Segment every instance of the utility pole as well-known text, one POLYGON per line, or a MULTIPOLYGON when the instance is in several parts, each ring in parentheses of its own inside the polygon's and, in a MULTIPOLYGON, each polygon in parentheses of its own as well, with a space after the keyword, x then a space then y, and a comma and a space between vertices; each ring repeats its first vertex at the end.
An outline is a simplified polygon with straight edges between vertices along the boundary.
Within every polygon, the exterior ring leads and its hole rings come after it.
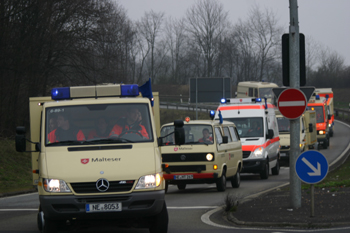
MULTIPOLYGON (((290 15, 289 38, 289 43, 290 65, 290 87, 293 88, 300 89, 300 59, 299 32, 298 11, 298 7, 297 0, 289 0, 290 6, 290 15)), ((290 121, 290 154, 289 158, 290 170, 290 196, 291 206, 294 208, 301 208, 301 182, 298 177, 295 170, 295 166, 297 158, 300 152, 300 145, 299 147, 300 139, 300 119, 298 118, 290 121)))

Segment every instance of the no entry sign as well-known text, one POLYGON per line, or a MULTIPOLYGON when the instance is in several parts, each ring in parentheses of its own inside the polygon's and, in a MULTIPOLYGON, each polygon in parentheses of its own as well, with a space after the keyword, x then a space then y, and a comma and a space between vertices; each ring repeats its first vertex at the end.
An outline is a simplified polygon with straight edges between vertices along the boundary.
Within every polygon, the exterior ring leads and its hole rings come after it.
POLYGON ((306 97, 303 92, 297 89, 291 88, 285 90, 279 95, 277 103, 279 111, 280 111, 283 116, 289 119, 296 119, 300 117, 305 111, 307 105, 307 101, 306 97))

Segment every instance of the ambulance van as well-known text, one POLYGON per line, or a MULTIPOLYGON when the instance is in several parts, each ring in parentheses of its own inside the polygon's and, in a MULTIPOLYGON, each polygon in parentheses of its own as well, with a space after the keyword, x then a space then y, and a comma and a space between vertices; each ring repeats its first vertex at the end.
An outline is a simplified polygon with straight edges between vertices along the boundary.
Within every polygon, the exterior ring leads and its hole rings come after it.
POLYGON ((329 136, 332 137, 333 137, 334 131, 334 104, 333 93, 332 88, 316 88, 314 92, 315 94, 326 99, 326 103, 328 107, 328 115, 330 115, 330 118, 328 123, 329 129, 329 136))
POLYGON ((307 105, 307 109, 311 110, 316 112, 316 122, 317 136, 317 140, 319 144, 322 148, 326 149, 328 148, 330 144, 329 125, 329 121, 332 117, 328 114, 329 112, 327 103, 327 99, 323 97, 321 97, 314 92, 314 93, 311 97, 307 105))
POLYGON ((261 179, 267 179, 271 170, 273 175, 278 175, 280 168, 279 162, 280 156, 280 143, 277 119, 276 119, 274 106, 268 102, 262 103, 261 98, 234 98, 232 99, 223 99, 216 112, 215 119, 219 119, 221 114, 223 119, 234 123, 241 139, 243 154, 243 166, 242 173, 256 173, 260 174, 261 179))
MULTIPOLYGON (((316 126, 316 112, 308 110, 304 112, 304 113, 300 118, 300 141, 299 145, 300 149, 300 153, 309 149, 317 149, 316 126)), ((289 164, 290 146, 290 120, 284 117, 279 111, 280 110, 275 110, 278 125, 280 141, 280 156, 281 163, 289 164)))
POLYGON ((165 185, 177 185, 177 188, 181 190, 185 189, 187 184, 192 184, 215 183, 218 191, 226 191, 226 181, 230 180, 233 188, 238 188, 240 185, 240 172, 243 166, 242 155, 242 145, 238 133, 234 124, 228 121, 221 122, 217 120, 191 120, 187 117, 183 127, 185 135, 185 139, 183 145, 176 145, 173 143, 174 129, 174 123, 164 124, 161 129, 161 135, 162 141, 161 146, 161 150, 163 166, 163 176, 167 184, 165 185))
MULTIPOLYGON (((41 232, 48 233, 56 232, 61 229, 75 229, 84 226, 107 226, 111 225, 143 227, 148 228, 150 232, 167 232, 168 224, 168 215, 165 199, 165 187, 161 163, 161 156, 158 145, 155 121, 152 111, 150 98, 139 98, 139 89, 137 85, 114 85, 104 85, 54 88, 51 92, 51 98, 45 97, 38 97, 30 98, 30 129, 31 137, 28 141, 33 142, 31 147, 34 184, 37 186, 40 204, 38 210, 37 219, 38 227, 41 232), (52 119, 57 122, 57 127, 51 130, 50 125, 52 119)), ((16 150, 22 152, 26 150, 25 127, 16 127, 16 150)))
POLYGON ((248 81, 244 81, 246 82, 239 82, 237 86, 237 93, 236 98, 245 98, 250 97, 254 98, 254 97, 263 99, 265 98, 269 100, 267 101, 273 103, 275 99, 275 98, 274 94, 272 90, 274 88, 278 88, 278 85, 274 83, 268 82, 248 81))

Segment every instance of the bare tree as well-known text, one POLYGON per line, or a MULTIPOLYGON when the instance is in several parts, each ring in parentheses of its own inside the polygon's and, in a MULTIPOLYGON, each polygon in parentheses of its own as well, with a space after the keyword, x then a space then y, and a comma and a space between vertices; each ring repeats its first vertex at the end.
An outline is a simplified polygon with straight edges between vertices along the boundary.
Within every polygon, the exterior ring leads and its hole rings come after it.
POLYGON ((204 58, 205 76, 210 77, 214 75, 213 68, 214 61, 217 57, 219 53, 219 44, 223 39, 223 34, 227 29, 229 24, 227 19, 228 13, 224 11, 223 4, 218 3, 217 1, 207 0, 199 0, 191 8, 187 10, 186 16, 187 26, 186 28, 189 33, 194 45, 196 45, 201 54, 204 58))
POLYGON ((155 80, 154 73, 154 60, 155 62, 154 56, 155 52, 156 40, 159 35, 161 31, 161 28, 164 16, 164 13, 157 13, 152 10, 150 12, 146 12, 145 14, 137 24, 139 33, 145 38, 147 42, 150 49, 151 60, 150 71, 150 75, 152 78, 152 82, 153 84, 155 80))

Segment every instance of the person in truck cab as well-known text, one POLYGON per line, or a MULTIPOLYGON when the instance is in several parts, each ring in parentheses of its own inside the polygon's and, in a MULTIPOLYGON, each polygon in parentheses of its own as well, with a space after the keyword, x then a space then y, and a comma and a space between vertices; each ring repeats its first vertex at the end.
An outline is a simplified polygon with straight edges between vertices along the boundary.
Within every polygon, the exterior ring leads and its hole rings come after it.
POLYGON ((88 139, 99 138, 108 138, 110 134, 110 129, 108 126, 108 121, 105 117, 101 117, 97 119, 95 123, 96 127, 96 129, 94 129, 89 132, 88 139))
POLYGON ((248 131, 248 134, 251 135, 257 136, 262 135, 262 129, 260 125, 257 121, 253 121, 251 125, 251 127, 248 131))
POLYGON ((141 124, 140 120, 141 118, 142 120, 140 111, 136 108, 127 108, 126 115, 126 117, 118 120, 116 125, 114 125, 110 134, 112 136, 114 135, 118 136, 122 134, 133 133, 139 134, 148 139, 149 137, 145 127, 141 124))
POLYGON ((212 143, 213 141, 212 137, 210 137, 210 133, 208 129, 206 128, 205 127, 202 131, 203 137, 198 140, 198 142, 205 143, 212 143))
POLYGON ((56 117, 51 117, 49 121, 49 132, 51 132, 57 128, 57 121, 56 117))
POLYGON ((48 143, 58 142, 65 141, 82 141, 86 140, 84 134, 81 130, 76 129, 71 126, 68 115, 64 113, 59 113, 57 117, 57 129, 54 130, 48 134, 48 143))

